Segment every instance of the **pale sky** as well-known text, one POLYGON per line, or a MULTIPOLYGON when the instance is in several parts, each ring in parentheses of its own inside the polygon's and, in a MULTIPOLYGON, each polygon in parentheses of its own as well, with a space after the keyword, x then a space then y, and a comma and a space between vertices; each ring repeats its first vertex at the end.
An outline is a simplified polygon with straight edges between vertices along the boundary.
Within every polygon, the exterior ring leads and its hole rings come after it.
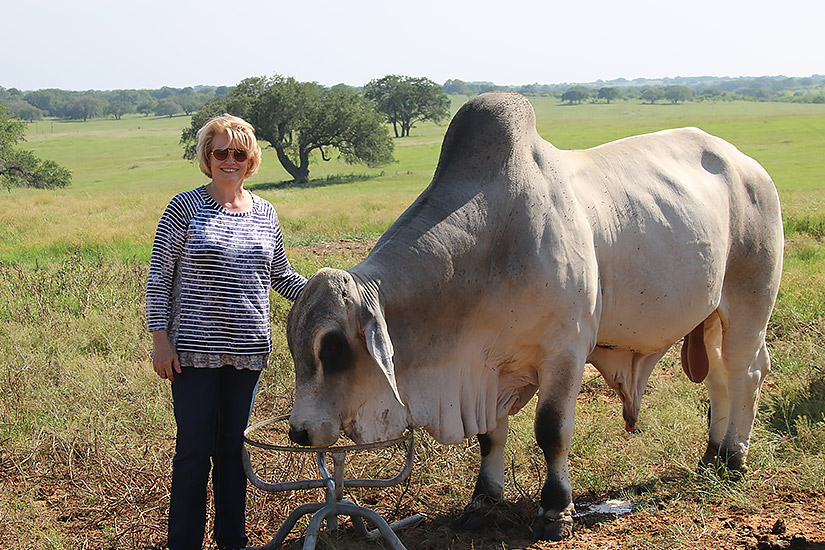
POLYGON ((388 74, 427 77, 440 84, 449 79, 492 82, 501 85, 576 83, 602 80, 688 76, 806 76, 825 73, 825 0, 413 0, 220 0, 0 0, 0 86, 25 90, 56 88, 69 90, 154 89, 164 86, 234 85, 246 77, 282 75, 329 86, 339 83, 359 86, 388 74))

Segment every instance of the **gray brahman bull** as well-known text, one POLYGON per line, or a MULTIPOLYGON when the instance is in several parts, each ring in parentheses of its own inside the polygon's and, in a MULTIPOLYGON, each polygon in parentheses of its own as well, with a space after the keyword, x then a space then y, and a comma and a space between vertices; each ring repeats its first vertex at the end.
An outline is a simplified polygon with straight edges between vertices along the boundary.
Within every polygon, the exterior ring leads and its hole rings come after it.
POLYGON ((621 397, 627 429, 633 429, 648 376, 669 347, 684 337, 682 364, 692 381, 705 381, 711 402, 709 443, 701 462, 743 471, 761 385, 770 368, 765 331, 778 292, 783 256, 783 232, 777 191, 765 169, 727 142, 690 127, 624 139, 588 150, 560 151, 536 134, 534 110, 524 96, 493 92, 471 100, 459 110, 446 133, 438 166, 430 185, 379 240, 367 259, 348 270, 321 269, 310 281, 289 315, 287 333, 296 375, 295 405, 290 418, 290 438, 302 445, 326 446, 335 442, 342 430, 359 443, 398 437, 408 427, 423 427, 441 443, 454 443, 478 434, 482 459, 472 503, 502 498, 508 416, 518 411, 538 391, 534 433, 546 460, 546 475, 534 535, 557 540, 571 533, 573 507, 568 465, 576 402, 586 361, 595 365, 621 397))

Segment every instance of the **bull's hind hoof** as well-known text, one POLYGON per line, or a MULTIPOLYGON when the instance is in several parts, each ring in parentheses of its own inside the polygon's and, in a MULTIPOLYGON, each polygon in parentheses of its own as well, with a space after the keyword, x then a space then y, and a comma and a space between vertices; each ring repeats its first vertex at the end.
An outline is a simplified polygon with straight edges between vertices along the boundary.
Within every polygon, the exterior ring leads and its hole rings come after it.
POLYGON ((571 516, 565 516, 555 520, 548 518, 541 517, 537 518, 533 526, 533 539, 537 540, 560 541, 571 537, 573 530, 573 521, 571 516))
POLYGON ((743 481, 747 473, 747 468, 733 469, 729 468, 725 463, 720 460, 709 464, 703 461, 700 461, 695 472, 700 475, 714 475, 723 481, 738 482, 743 481))
POLYGON ((743 479, 747 473, 746 458, 747 454, 746 450, 726 448, 709 442, 708 446, 697 467, 697 474, 704 471, 711 470, 722 479, 736 481, 743 479))
POLYGON ((709 444, 697 467, 697 472, 708 468, 714 467, 718 459, 718 445, 709 444))
POLYGON ((493 510, 496 501, 485 495, 478 495, 466 506, 458 519, 459 528, 466 531, 478 531, 485 527, 490 525, 496 518, 496 514, 493 510))

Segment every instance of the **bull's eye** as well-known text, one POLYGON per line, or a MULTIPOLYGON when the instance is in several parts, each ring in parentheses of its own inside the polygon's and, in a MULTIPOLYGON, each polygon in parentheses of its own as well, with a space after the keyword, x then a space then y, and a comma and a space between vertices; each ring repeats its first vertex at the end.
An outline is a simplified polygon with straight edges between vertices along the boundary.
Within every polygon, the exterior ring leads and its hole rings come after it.
POLYGON ((350 367, 353 359, 353 355, 348 342, 344 334, 338 331, 333 331, 325 334, 322 338, 319 353, 319 358, 325 373, 333 373, 343 371, 350 367))

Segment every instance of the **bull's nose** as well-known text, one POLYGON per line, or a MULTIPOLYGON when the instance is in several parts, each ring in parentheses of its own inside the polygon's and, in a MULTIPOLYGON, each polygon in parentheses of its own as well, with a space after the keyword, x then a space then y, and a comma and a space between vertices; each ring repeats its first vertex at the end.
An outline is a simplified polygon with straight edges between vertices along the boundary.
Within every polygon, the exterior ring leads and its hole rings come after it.
POLYGON ((291 426, 288 433, 290 440, 299 445, 304 446, 310 446, 311 442, 307 430, 303 429, 297 429, 291 426))

